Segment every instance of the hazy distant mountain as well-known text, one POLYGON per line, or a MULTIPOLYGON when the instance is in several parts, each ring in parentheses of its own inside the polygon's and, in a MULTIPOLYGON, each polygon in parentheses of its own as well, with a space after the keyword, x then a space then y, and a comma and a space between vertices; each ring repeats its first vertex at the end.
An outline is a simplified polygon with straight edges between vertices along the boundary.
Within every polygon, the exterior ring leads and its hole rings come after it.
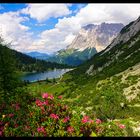
POLYGON ((0 45, 0 49, 2 53, 5 49, 8 49, 13 56, 14 56, 16 60, 16 64, 17 70, 21 71, 30 72, 36 71, 39 72, 47 71, 48 70, 57 68, 60 69, 58 68, 62 69, 60 68, 64 69, 62 68, 68 68, 68 66, 66 65, 64 65, 56 63, 49 62, 42 60, 36 59, 32 57, 22 53, 15 50, 13 50, 9 48, 4 45, 1 45, 1 42, 0 45))
POLYGON ((26 53, 26 55, 39 59, 44 60, 46 60, 51 56, 45 53, 42 53, 35 51, 33 52, 26 53))

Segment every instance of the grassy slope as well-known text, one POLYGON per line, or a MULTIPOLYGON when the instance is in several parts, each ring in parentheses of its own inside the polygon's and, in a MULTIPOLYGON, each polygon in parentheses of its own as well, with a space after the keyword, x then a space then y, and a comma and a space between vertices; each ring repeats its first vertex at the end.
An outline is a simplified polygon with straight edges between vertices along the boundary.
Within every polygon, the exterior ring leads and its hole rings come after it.
MULTIPOLYGON (((113 93, 113 92, 117 94, 117 93, 122 94, 124 89, 136 84, 139 80, 140 76, 140 72, 135 75, 128 74, 125 78, 127 80, 123 80, 123 83, 122 81, 123 73, 119 73, 121 74, 118 76, 112 76, 112 77, 97 81, 96 81, 93 79, 88 82, 86 84, 78 86, 74 86, 74 82, 68 82, 70 83, 65 82, 64 77, 65 79, 70 75, 65 75, 61 81, 61 83, 59 78, 57 81, 57 83, 53 84, 54 83, 49 83, 43 82, 30 84, 29 87, 30 91, 35 94, 39 94, 43 92, 49 92, 58 95, 62 94, 65 98, 67 102, 68 101, 70 100, 70 104, 86 107, 93 106, 95 102, 95 98, 99 95, 103 96, 103 94, 107 94, 108 92, 113 93), (75 101, 76 97, 79 102, 75 101), (74 87, 73 89, 72 91, 72 87, 74 87)), ((127 104, 130 104, 139 103, 138 99, 136 102, 136 100, 127 104)), ((134 89, 132 89, 132 90, 134 93, 136 89, 140 90, 138 86, 134 89)), ((134 70, 129 70, 128 68, 128 70, 132 72, 134 70)))
MULTIPOLYGON (((80 108, 84 113, 89 114, 90 114, 96 111, 98 107, 102 104, 102 97, 105 97, 104 96, 109 98, 110 95, 119 95, 121 97, 120 102, 121 104, 121 101, 125 103, 126 103, 127 107, 126 109, 120 109, 119 112, 116 112, 115 117, 115 119, 119 119, 123 120, 127 122, 137 123, 139 123, 135 125, 139 125, 140 115, 139 111, 140 107, 140 99, 139 101, 140 96, 138 93, 138 95, 135 99, 130 102, 128 100, 124 100, 126 96, 123 96, 124 90, 125 89, 130 87, 135 87, 135 89, 131 88, 131 92, 128 93, 130 94, 134 94, 137 90, 140 94, 140 90, 139 86, 135 86, 138 82, 140 78, 140 71, 135 74, 132 75, 131 73, 135 73, 135 69, 133 70, 127 69, 127 70, 114 76, 100 80, 97 81, 93 79, 88 82, 82 86, 83 85, 77 86, 76 85, 77 88, 72 88, 72 84, 74 86, 74 82, 72 82, 66 83, 65 80, 70 78, 70 75, 66 74, 60 83, 60 79, 57 80, 57 83, 54 84, 52 83, 41 82, 40 84, 36 83, 31 84, 28 88, 29 88, 30 92, 35 96, 39 96, 41 93, 46 92, 52 93, 58 95, 63 95, 64 101, 71 106, 80 108), (124 79, 122 78, 125 77, 124 79)), ((115 96, 116 100, 118 96, 115 96)), ((107 112, 103 112, 106 113, 107 115, 107 112)), ((114 112, 111 113, 114 114, 114 112)))
POLYGON ((64 75, 62 79, 58 79, 58 84, 47 83, 43 82, 39 84, 35 83, 30 85, 29 86, 30 91, 35 94, 39 94, 43 92, 50 92, 59 95, 63 95, 65 102, 73 107, 78 107, 82 109, 85 113, 90 114, 94 112, 103 117, 112 117, 116 119, 122 119, 130 122, 131 118, 133 121, 131 122, 138 122, 140 125, 139 119, 140 121, 140 112, 139 114, 140 106, 140 83, 138 83, 140 78, 140 70, 134 75, 131 74, 131 72, 135 72, 135 67, 140 61, 140 52, 139 48, 140 44, 140 40, 136 42, 133 46, 129 48, 129 45, 140 33, 139 33, 129 41, 124 44, 120 44, 116 47, 112 49, 110 55, 109 52, 99 57, 100 53, 96 55, 86 63, 79 67, 75 70, 68 73, 64 75), (118 51, 123 51, 123 54, 120 54, 116 60, 111 64, 103 69, 103 71, 96 73, 96 75, 89 76, 84 74, 87 69, 88 69, 90 65, 94 64, 95 70, 102 66, 112 58, 114 58, 118 51), (131 98, 131 96, 135 96, 137 94, 136 98, 135 98, 129 102, 127 98, 126 94, 129 94, 131 98), (120 106, 120 103, 124 103, 126 107, 123 110, 120 106), (126 70, 128 74, 124 79, 121 78, 125 76, 126 70), (125 58, 130 55, 130 58, 124 59, 125 58))
POLYGON ((74 66, 76 66, 82 63, 86 60, 90 58, 95 54, 97 53, 97 52, 95 48, 90 48, 90 49, 88 48, 81 52, 80 51, 76 51, 76 50, 72 48, 70 49, 60 51, 58 55, 54 57, 50 58, 49 59, 50 62, 55 62, 59 63, 66 64, 74 66))
POLYGON ((13 50, 9 48, 11 52, 14 56, 17 62, 16 61, 17 67, 17 69, 20 71, 26 72, 26 71, 30 72, 35 71, 46 71, 50 69, 59 68, 68 68, 69 66, 61 64, 49 62, 42 60, 37 59, 29 56, 20 52, 13 50))

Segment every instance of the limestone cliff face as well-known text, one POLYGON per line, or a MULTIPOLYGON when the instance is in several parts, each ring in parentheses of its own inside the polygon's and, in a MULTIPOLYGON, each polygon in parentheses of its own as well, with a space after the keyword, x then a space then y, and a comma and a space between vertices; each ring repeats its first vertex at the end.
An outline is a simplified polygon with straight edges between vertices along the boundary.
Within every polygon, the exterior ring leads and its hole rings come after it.
MULTIPOLYGON (((124 43, 131 39, 131 38, 137 34, 140 30, 140 16, 138 19, 132 22, 123 28, 123 29, 118 35, 112 42, 104 52, 104 53, 108 51, 113 47, 120 43, 124 43)), ((139 39, 139 35, 138 38, 134 39, 137 40, 139 39)))
POLYGON ((97 52, 99 52, 107 47, 111 42, 117 35, 123 27, 123 24, 119 23, 103 23, 99 25, 90 24, 86 26, 85 26, 80 30, 78 34, 73 41, 67 48, 67 49, 71 49, 72 48, 79 51, 82 51, 88 48, 95 48, 97 52))
POLYGON ((114 72, 117 71, 118 70, 120 71, 130 67, 138 63, 140 59, 140 20, 140 16, 138 19, 132 22, 131 22, 123 28, 122 29, 118 35, 113 40, 104 50, 99 53, 94 57, 91 58, 90 61, 88 68, 87 68, 85 73, 89 75, 94 75, 99 72, 103 70, 105 68, 109 70, 110 68, 113 72, 113 65, 115 65, 116 70, 114 68, 114 72), (97 61, 94 61, 95 60, 97 61))

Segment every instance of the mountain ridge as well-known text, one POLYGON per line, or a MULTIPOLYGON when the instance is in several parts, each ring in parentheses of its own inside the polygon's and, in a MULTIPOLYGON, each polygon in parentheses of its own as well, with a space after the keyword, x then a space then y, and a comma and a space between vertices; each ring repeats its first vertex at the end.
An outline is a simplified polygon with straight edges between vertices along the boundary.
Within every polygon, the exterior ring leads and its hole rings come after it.
POLYGON ((42 60, 47 60, 50 56, 51 58, 51 56, 45 53, 42 53, 35 51, 27 53, 25 53, 25 54, 34 58, 36 58, 42 60))
POLYGON ((50 62, 46 62, 48 61, 41 60, 34 58, 22 53, 12 49, 0 43, 0 47, 2 52, 5 48, 9 50, 12 55, 12 57, 13 55, 16 61, 16 66, 18 71, 23 72, 34 72, 32 71, 41 72, 46 71, 50 69, 59 68, 68 68, 69 66, 61 64, 50 62))
POLYGON ((83 27, 81 29, 75 38, 70 45, 67 46, 67 48, 59 51, 58 52, 54 57, 47 59, 50 61, 60 63, 70 64, 72 65, 75 59, 75 62, 77 59, 77 63, 75 64, 79 65, 83 63, 85 61, 90 58, 98 52, 99 52, 105 48, 113 39, 121 29, 123 26, 123 24, 119 23, 103 23, 99 25, 90 24, 83 27), (71 62, 70 62, 66 60, 70 58, 71 58, 71 62), (66 55, 62 57, 62 53, 66 55), (86 52, 86 56, 85 54, 84 52, 86 52), (92 51, 92 55, 91 53, 92 51), (83 58, 82 56, 83 54, 83 58))

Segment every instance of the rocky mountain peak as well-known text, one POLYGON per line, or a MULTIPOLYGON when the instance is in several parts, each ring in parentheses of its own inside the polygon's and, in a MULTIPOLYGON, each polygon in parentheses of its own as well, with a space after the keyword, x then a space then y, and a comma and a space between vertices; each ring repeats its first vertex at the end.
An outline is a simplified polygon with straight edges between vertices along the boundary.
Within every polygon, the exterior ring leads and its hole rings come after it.
POLYGON ((119 23, 106 23, 104 22, 99 25, 91 24, 89 24, 81 28, 81 29, 73 41, 68 47, 68 49, 72 49, 71 48, 78 50, 78 51, 82 51, 88 48, 95 48, 97 52, 99 52, 104 49, 105 49, 105 47, 109 45, 111 42, 117 35, 123 27, 123 24, 119 23))
POLYGON ((91 30, 95 27, 98 26, 93 24, 88 24, 88 25, 81 27, 86 30, 91 30))

